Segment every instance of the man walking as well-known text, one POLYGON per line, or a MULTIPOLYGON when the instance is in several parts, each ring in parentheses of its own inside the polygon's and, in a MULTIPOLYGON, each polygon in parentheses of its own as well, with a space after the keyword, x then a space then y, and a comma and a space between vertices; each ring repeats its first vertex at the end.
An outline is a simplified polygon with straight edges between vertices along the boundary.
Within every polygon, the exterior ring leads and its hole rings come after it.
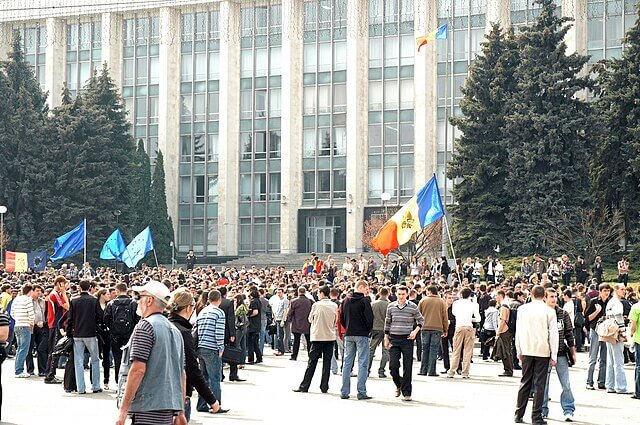
POLYGON ((319 301, 312 305, 308 320, 311 324, 310 329, 311 348, 310 348, 308 364, 304 376, 303 380, 298 388, 293 392, 308 392, 314 374, 317 366, 318 359, 322 357, 323 361, 320 387, 322 394, 328 391, 331 364, 336 337, 337 305, 329 299, 331 289, 327 286, 322 286, 318 291, 318 295, 319 301))
POLYGON ((544 303, 545 290, 543 286, 537 285, 531 290, 532 302, 524 305, 519 308, 517 317, 516 346, 518 357, 522 363, 522 378, 517 400, 517 407, 515 413, 515 423, 522 423, 529 397, 533 389, 534 395, 532 417, 532 424, 537 425, 547 424, 542 415, 542 407, 549 365, 556 365, 559 340, 559 336, 556 316, 553 310, 544 303))
POLYGON ((132 418, 132 425, 144 424, 165 425, 187 425, 184 408, 186 383, 184 345, 180 331, 167 320, 162 314, 167 305, 170 295, 169 289, 162 283, 155 281, 149 281, 143 286, 135 286, 131 289, 138 294, 138 311, 143 318, 135 328, 131 339, 130 354, 125 360, 130 367, 116 425, 124 425, 128 415, 132 418))
POLYGON ((47 297, 46 318, 49 331, 48 338, 48 351, 47 368, 44 381, 47 384, 58 384, 63 382, 55 377, 56 369, 59 358, 53 354, 55 350, 55 345, 62 336, 60 329, 60 321, 64 314, 69 308, 69 302, 66 292, 66 286, 67 282, 66 278, 62 276, 58 276, 54 282, 54 288, 47 297))
POLYGON ((137 304, 131 297, 127 295, 127 285, 123 283, 119 283, 115 285, 116 293, 116 298, 107 304, 104 313, 104 321, 107 327, 110 331, 110 337, 111 349, 113 357, 116 383, 119 377, 119 372, 122 361, 122 347, 128 343, 134 328, 139 319, 136 314, 137 304))
POLYGON ((33 300, 34 318, 34 324, 28 356, 26 357, 27 371, 30 375, 34 375, 35 371, 32 353, 36 351, 37 355, 38 371, 38 377, 45 377, 47 354, 48 329, 46 325, 44 314, 44 304, 41 298, 43 288, 39 285, 34 285, 31 295, 33 300))
POLYGON ((81 293, 77 298, 71 300, 67 323, 67 333, 73 337, 74 361, 76 383, 78 394, 85 394, 84 368, 83 366, 85 347, 88 351, 91 359, 91 380, 93 393, 103 392, 100 386, 100 364, 98 343, 97 336, 97 328, 98 322, 103 322, 103 312, 97 299, 89 294, 90 283, 87 279, 80 282, 81 293))
POLYGON ((379 298, 371 304, 374 317, 373 325, 371 333, 369 360, 369 367, 368 372, 370 372, 375 354, 378 345, 382 345, 382 353, 378 371, 378 378, 386 378, 385 371, 386 365, 389 359, 389 353, 387 348, 384 343, 384 325, 386 317, 387 308, 389 304, 388 296, 389 294, 389 290, 386 286, 379 289, 379 298))
MULTIPOLYGON (((555 367, 562 389, 560 402, 566 422, 572 422, 575 410, 575 406, 574 397, 570 386, 569 373, 569 366, 575 364, 576 356, 575 340, 573 330, 573 324, 569 314, 558 306, 557 299, 557 292, 552 288, 546 289, 545 303, 556 312, 557 322, 559 337, 559 341, 557 361, 555 367)), ((551 369, 549 369, 542 406, 542 414, 543 418, 548 417, 549 410, 548 405, 549 400, 548 396, 551 373, 551 369)))
POLYGON ((290 360, 297 360, 302 335, 304 335, 306 341, 307 353, 310 349, 310 329, 309 316, 313 303, 310 299, 306 297, 306 289, 303 287, 298 287, 298 297, 291 301, 288 317, 291 321, 292 332, 294 336, 293 348, 290 360))
POLYGON ((344 339, 345 349, 342 378, 341 399, 348 399, 350 391, 350 378, 356 355, 358 356, 357 393, 358 400, 368 400, 373 398, 367 395, 366 384, 369 359, 369 337, 373 324, 373 312, 371 306, 370 299, 367 295, 369 290, 368 283, 361 279, 356 285, 353 295, 344 300, 341 311, 340 320, 345 328, 345 335, 344 339))
POLYGON ((427 288, 428 292, 428 296, 423 298, 418 305, 418 309, 424 320, 424 324, 421 331, 422 337, 422 360, 419 375, 438 376, 436 372, 436 364, 441 344, 442 338, 446 338, 448 325, 447 308, 445 301, 438 296, 438 287, 435 285, 431 285, 427 288))
POLYGON ((599 319, 605 315, 606 308, 611 294, 611 287, 608 283, 603 283, 599 286, 600 294, 597 298, 592 299, 585 313, 589 324, 590 347, 589 352, 589 363, 587 375, 587 383, 586 388, 590 390, 594 390, 594 377, 595 367, 599 356, 598 379, 598 389, 606 389, 607 348, 605 342, 601 341, 596 331, 596 327, 599 319))
POLYGON ((286 352, 284 341, 285 332, 284 330, 285 322, 288 312, 289 306, 289 302, 284 293, 284 288, 280 287, 276 291, 276 296, 271 298, 273 299, 272 310, 274 313, 274 321, 276 326, 276 330, 275 356, 282 356, 286 352))
POLYGON ((14 331, 18 345, 15 360, 15 376, 18 378, 28 378, 30 375, 24 369, 27 356, 30 355, 29 351, 31 339, 31 335, 34 327, 35 319, 33 304, 33 300, 31 296, 33 289, 32 284, 24 284, 21 289, 21 294, 14 299, 11 305, 11 317, 15 320, 14 331))
POLYGON ((471 288, 465 287, 461 292, 462 299, 455 301, 452 306, 452 313, 456 319, 456 323, 455 332, 453 340, 453 354, 449 369, 447 373, 447 378, 453 378, 461 357, 462 357, 462 378, 468 379, 474 343, 475 335, 473 324, 480 321, 479 305, 470 298, 472 293, 471 288), (462 351, 464 347, 464 354, 462 351))
POLYGON ((411 401, 412 387, 413 345, 416 336, 420 331, 423 324, 424 320, 417 307, 414 303, 407 301, 408 289, 406 286, 400 286, 397 290, 396 295, 399 298, 388 306, 385 322, 385 346, 389 349, 390 361, 390 372, 396 388, 396 397, 403 395, 405 401, 411 401), (401 378, 399 372, 401 355, 403 363, 403 375, 401 378), (414 329, 414 323, 418 325, 414 329))
POLYGON ((496 334, 496 346, 494 354, 494 360, 502 360, 504 372, 498 376, 504 377, 512 377, 514 368, 513 361, 513 355, 511 351, 513 336, 509 328, 509 324, 513 319, 517 319, 517 317, 511 317, 510 303, 509 302, 504 291, 499 290, 496 295, 496 302, 499 306, 499 322, 496 334))

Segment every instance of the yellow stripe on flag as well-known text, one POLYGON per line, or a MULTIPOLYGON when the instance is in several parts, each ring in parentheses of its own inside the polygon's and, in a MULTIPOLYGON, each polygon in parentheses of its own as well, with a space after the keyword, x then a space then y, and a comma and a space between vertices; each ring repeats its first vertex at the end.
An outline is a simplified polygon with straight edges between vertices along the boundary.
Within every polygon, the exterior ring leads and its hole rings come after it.
POLYGON ((28 267, 28 258, 27 253, 18 252, 6 251, 6 265, 5 269, 10 272, 23 272, 27 271, 28 267))
POLYGON ((405 205, 389 219, 393 221, 397 224, 397 240, 400 246, 407 243, 415 233, 419 231, 421 228, 418 215, 418 208, 416 196, 413 196, 405 205))

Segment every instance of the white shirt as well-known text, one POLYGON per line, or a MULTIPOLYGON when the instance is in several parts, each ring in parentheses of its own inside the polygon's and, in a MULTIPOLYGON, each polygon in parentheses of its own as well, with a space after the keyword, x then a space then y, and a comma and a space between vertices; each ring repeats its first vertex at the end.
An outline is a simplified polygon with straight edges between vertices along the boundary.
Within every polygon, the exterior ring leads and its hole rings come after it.
POLYGON ((545 301, 539 300, 534 300, 531 302, 523 305, 518 308, 515 343, 518 355, 537 357, 549 357, 555 361, 557 358, 557 354, 559 346, 559 334, 555 310, 546 305, 545 301))
POLYGON ((470 299, 459 299, 453 303, 452 308, 452 313, 456 318, 456 329, 463 327, 472 327, 474 323, 480 322, 479 305, 470 299))
POLYGON ((575 306, 573 300, 570 300, 564 304, 563 309, 570 317, 572 323, 574 323, 575 317, 575 306))

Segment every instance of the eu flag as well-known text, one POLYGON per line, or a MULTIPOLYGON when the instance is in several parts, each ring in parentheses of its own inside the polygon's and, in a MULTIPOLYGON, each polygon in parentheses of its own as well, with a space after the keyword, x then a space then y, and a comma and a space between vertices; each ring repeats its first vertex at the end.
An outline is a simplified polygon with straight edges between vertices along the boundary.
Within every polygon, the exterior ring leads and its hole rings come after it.
POLYGON ((86 225, 86 218, 72 230, 58 237, 54 245, 54 254, 50 257, 51 261, 56 261, 71 256, 85 247, 86 225))
POLYGON ((148 226, 134 238, 126 248, 122 256, 122 260, 128 267, 133 268, 140 262, 148 252, 154 249, 150 228, 148 226))
POLYGON ((45 270, 45 268, 47 261, 47 254, 45 250, 40 252, 31 252, 27 254, 28 262, 28 267, 33 271, 41 271, 45 270))
POLYGON ((120 230, 116 229, 108 238, 105 243, 100 254, 100 258, 107 260, 117 259, 122 261, 122 254, 126 251, 126 246, 122 237, 120 230))

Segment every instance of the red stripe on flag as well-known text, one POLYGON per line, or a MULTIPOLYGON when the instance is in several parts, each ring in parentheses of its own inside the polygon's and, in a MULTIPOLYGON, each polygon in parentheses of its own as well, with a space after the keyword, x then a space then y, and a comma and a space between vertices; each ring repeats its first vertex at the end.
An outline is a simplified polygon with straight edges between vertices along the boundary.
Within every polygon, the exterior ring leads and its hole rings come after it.
POLYGON ((5 266, 5 270, 8 272, 14 272, 15 270, 15 261, 16 253, 14 252, 9 251, 5 251, 5 262, 6 262, 5 266))
POLYGON ((383 255, 385 256, 391 251, 399 246, 397 238, 397 232, 398 228, 396 222, 392 220, 388 220, 378 232, 376 236, 371 240, 371 246, 383 255))

